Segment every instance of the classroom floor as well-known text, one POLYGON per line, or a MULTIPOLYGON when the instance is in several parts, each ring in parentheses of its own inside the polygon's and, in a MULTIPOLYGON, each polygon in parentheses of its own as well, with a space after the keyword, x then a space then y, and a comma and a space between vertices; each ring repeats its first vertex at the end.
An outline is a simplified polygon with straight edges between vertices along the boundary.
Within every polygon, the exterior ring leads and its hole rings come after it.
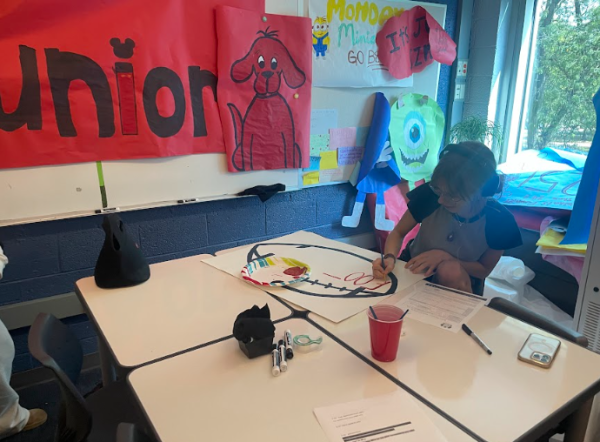
MULTIPOLYGON (((40 427, 27 432, 23 432, 3 440, 2 442, 54 442, 55 429, 57 425, 58 407, 60 396, 60 391, 57 383, 53 381, 49 381, 22 388, 16 390, 20 397, 20 401, 21 405, 29 409, 34 408, 43 408, 48 414, 48 421, 40 427)), ((80 391, 84 395, 96 387, 101 381, 101 374, 99 368, 93 368, 82 372, 79 380, 78 387, 80 391)))

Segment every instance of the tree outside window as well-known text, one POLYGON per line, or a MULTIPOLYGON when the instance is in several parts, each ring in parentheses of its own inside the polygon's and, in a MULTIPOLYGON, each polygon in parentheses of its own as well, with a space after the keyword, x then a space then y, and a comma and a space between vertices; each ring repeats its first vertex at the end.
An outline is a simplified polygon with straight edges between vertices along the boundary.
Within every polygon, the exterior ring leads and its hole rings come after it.
POLYGON ((534 67, 530 85, 529 102, 523 129, 521 133, 519 150, 532 149, 540 150, 546 147, 554 147, 580 153, 587 153, 596 128, 596 117, 591 98, 600 87, 600 0, 538 0, 538 28, 534 67))

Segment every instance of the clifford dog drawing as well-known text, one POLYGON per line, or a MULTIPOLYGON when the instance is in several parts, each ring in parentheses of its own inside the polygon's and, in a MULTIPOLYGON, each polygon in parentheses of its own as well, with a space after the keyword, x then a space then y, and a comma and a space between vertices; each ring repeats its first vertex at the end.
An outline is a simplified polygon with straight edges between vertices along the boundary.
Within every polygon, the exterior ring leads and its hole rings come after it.
POLYGON ((306 33, 301 37, 300 30, 311 26, 309 19, 267 15, 263 21, 263 16, 254 13, 249 19, 247 11, 224 7, 217 12, 217 23, 219 47, 219 78, 218 93, 221 118, 223 123, 230 171, 244 171, 278 169, 289 169, 307 167, 309 160, 308 136, 304 135, 309 133, 312 41, 306 33))
POLYGON ((231 77, 235 83, 253 82, 253 87, 256 94, 249 105, 243 118, 235 105, 228 103, 236 130, 236 147, 231 161, 238 170, 266 169, 299 168, 302 161, 301 150, 296 142, 294 122, 291 110, 286 100, 279 92, 283 82, 292 89, 296 89, 304 84, 306 77, 296 64, 285 45, 277 37, 277 31, 271 31, 258 31, 259 36, 255 41, 245 57, 235 62, 231 69, 231 77), (268 127, 264 127, 264 115, 269 115, 268 127))

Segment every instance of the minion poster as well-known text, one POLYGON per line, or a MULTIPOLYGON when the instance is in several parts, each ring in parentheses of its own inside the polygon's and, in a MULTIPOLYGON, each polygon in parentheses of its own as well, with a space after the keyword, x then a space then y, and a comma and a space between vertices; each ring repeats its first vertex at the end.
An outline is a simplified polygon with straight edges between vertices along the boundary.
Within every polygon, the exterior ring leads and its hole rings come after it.
POLYGON ((401 79, 394 78, 378 57, 376 36, 389 18, 400 15, 405 11, 417 5, 424 6, 438 22, 444 23, 445 7, 410 1, 362 0, 309 0, 309 14, 312 24, 313 86, 320 87, 413 87, 412 76, 401 79))

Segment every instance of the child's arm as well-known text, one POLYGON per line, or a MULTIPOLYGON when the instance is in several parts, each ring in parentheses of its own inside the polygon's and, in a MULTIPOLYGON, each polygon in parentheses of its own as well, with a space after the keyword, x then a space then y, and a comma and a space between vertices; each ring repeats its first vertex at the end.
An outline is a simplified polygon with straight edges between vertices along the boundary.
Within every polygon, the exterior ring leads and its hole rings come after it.
POLYGON ((410 269, 412 273, 418 274, 423 273, 427 278, 436 272, 437 268, 443 261, 454 260, 458 261, 469 275, 481 279, 485 279, 492 271, 502 255, 504 251, 500 250, 487 249, 478 261, 462 261, 447 252, 442 250, 435 249, 423 253, 410 260, 404 267, 410 269))
POLYGON ((503 254, 503 250, 488 249, 481 257, 479 260, 474 262, 460 261, 461 266, 466 270, 469 275, 483 280, 488 277, 500 259, 503 254))
MULTIPOLYGON (((417 222, 409 211, 407 210, 393 230, 389 235, 385 243, 384 252, 385 255, 390 254, 397 258, 404 238, 417 224, 417 222)), ((385 269, 382 265, 380 257, 373 262, 373 273, 376 278, 383 278, 395 268, 395 261, 392 257, 384 259, 385 269)))

